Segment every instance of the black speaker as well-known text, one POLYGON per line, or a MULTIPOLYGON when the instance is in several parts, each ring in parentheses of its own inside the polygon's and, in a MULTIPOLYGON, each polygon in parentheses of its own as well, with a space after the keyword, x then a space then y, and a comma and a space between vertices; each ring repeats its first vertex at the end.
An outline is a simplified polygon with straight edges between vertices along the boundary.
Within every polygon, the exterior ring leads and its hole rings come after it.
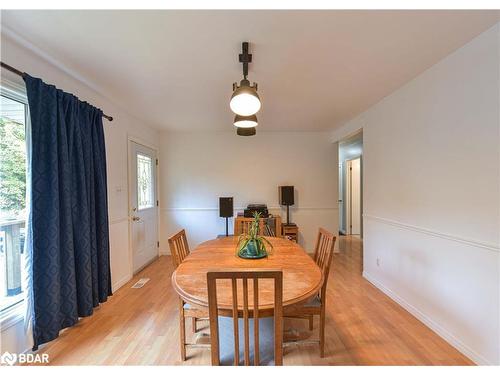
POLYGON ((294 205, 294 186, 280 186, 279 189, 279 201, 281 205, 287 205, 285 206, 294 205))
POLYGON ((219 213, 220 217, 228 218, 229 217, 233 217, 233 197, 220 197, 219 200, 219 213))

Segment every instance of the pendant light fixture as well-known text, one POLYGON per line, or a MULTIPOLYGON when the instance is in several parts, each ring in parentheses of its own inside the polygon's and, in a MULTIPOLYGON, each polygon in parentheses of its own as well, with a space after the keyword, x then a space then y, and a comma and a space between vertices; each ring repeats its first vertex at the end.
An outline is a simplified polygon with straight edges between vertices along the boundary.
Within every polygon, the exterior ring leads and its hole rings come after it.
POLYGON ((240 82, 239 87, 237 83, 233 83, 233 93, 230 102, 230 108, 236 115, 234 120, 234 124, 237 128, 237 135, 255 135, 256 133, 257 120, 256 113, 261 109, 261 104, 259 96, 257 92, 257 83, 251 85, 249 80, 247 79, 248 73, 248 64, 252 62, 252 54, 248 53, 249 42, 242 42, 242 52, 239 56, 239 60, 243 65, 243 78, 240 82), (240 129, 248 129, 244 131, 240 131, 240 129))

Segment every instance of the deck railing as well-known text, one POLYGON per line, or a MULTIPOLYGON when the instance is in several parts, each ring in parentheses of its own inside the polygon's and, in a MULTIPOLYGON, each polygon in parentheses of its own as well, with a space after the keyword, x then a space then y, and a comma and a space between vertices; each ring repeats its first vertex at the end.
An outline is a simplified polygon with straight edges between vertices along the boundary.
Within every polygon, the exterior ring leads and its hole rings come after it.
POLYGON ((7 307, 18 301, 22 291, 22 277, 21 273, 22 261, 22 256, 24 251, 25 233, 25 220, 17 219, 13 220, 4 220, 0 221, 0 268, 3 277, 0 277, 0 294, 1 300, 0 305, 0 309, 7 307))

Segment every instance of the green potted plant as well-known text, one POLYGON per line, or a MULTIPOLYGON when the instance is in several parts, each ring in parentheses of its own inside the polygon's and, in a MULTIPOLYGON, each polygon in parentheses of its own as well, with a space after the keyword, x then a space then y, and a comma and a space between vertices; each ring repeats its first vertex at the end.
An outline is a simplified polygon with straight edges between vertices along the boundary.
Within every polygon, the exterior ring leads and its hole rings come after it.
POLYGON ((260 216, 259 212, 254 214, 254 219, 250 225, 249 230, 247 234, 241 234, 238 241, 237 250, 237 255, 242 258, 252 259, 256 259, 263 258, 269 255, 273 249, 273 245, 264 237, 258 234, 259 228, 260 216))

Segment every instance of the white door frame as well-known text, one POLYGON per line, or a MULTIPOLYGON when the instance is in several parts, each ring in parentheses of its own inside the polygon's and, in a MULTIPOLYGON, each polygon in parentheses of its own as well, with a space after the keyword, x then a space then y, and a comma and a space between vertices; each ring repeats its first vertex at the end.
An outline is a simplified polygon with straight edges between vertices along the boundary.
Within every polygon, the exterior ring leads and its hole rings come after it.
MULTIPOLYGON (((127 134, 127 188, 127 201, 128 233, 128 247, 129 269, 129 274, 133 276, 134 275, 133 254, 132 224, 131 216, 132 208, 130 204, 130 195, 132 184, 136 182, 132 180, 130 170, 132 163, 132 151, 131 142, 133 142, 153 150, 156 152, 158 163, 155 163, 156 173, 155 186, 156 198, 159 203, 159 182, 160 178, 159 173, 159 148, 140 138, 127 134)), ((158 229, 157 234, 157 240, 159 244, 160 237, 160 207, 158 203, 157 216, 157 225, 158 229)), ((160 254, 160 249, 158 246, 158 257, 160 254)))

